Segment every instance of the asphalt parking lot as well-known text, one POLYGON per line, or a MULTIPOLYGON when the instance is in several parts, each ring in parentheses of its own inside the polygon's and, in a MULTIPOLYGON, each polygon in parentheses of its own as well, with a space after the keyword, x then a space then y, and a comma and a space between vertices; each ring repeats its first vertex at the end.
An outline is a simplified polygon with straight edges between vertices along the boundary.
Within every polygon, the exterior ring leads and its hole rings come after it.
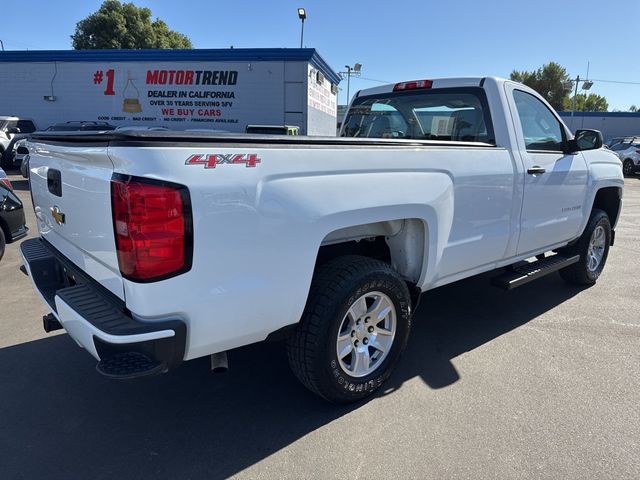
MULTIPOLYGON (((19 267, 18 245, 9 245, 0 266, 0 479, 210 479, 234 476, 240 478, 436 478, 547 478, 640 479, 640 214, 640 177, 626 180, 624 207, 607 266, 597 285, 589 289, 569 288, 554 274, 509 293, 492 288, 487 274, 434 290, 423 297, 406 354, 385 390, 363 404, 341 407, 326 404, 300 386, 289 371, 283 347, 278 343, 249 346, 230 353, 230 370, 224 374, 210 374, 207 359, 195 360, 164 376, 127 383, 112 382, 96 374, 93 359, 63 333, 44 334, 40 318, 47 312, 19 267)), ((31 237, 36 233, 27 182, 13 174, 11 179, 26 208, 31 237)))

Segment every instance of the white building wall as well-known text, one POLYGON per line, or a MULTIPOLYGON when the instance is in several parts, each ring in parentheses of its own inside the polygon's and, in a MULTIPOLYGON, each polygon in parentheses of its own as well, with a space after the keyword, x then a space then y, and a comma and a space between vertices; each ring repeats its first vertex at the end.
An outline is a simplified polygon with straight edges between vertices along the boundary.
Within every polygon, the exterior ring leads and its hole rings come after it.
POLYGON ((308 135, 336 136, 337 112, 337 85, 332 92, 332 83, 311 65, 308 65, 307 82, 307 99, 308 103, 307 116, 307 122, 309 126, 308 135))
POLYGON ((307 61, 193 61, 53 62, 0 62, 0 115, 16 115, 34 119, 41 130, 55 123, 70 121, 104 121, 116 125, 158 125, 176 129, 196 128, 217 129, 233 132, 244 132, 247 124, 284 125, 299 126, 302 133, 335 135, 335 107, 331 129, 325 116, 309 115, 310 92, 318 90, 308 88, 308 72, 313 68, 307 61), (204 74, 196 73, 205 72, 227 72, 217 75, 207 84, 203 84, 204 74), (155 80, 152 74, 164 71, 155 80), (192 78, 191 83, 185 82, 190 74, 192 78), (45 100, 45 96, 53 97, 53 101, 45 100), (109 85, 110 74, 114 81, 109 85))

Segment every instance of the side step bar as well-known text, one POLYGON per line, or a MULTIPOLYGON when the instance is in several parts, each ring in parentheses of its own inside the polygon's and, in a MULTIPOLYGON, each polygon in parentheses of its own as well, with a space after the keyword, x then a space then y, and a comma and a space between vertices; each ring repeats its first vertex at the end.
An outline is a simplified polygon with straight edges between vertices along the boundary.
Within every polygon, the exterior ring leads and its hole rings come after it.
POLYGON ((581 257, 578 255, 567 257, 558 254, 546 258, 514 267, 511 271, 506 272, 493 278, 492 283, 494 286, 508 290, 513 289, 578 262, 581 257))

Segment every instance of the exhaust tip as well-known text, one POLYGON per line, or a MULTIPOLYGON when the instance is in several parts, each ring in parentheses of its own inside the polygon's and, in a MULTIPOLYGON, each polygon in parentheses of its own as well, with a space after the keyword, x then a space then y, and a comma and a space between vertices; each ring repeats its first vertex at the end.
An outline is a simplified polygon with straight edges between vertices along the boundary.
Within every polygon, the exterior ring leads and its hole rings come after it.
POLYGON ((228 369, 228 364, 227 351, 223 352, 216 353, 211 355, 211 371, 214 373, 225 373, 228 369))

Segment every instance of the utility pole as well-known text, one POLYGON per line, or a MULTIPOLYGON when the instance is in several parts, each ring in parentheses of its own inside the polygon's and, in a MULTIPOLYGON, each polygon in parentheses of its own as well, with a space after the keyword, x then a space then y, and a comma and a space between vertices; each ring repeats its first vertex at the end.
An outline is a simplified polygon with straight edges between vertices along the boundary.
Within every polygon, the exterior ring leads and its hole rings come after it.
POLYGON ((347 75, 347 99, 346 104, 349 105, 350 95, 350 78, 352 74, 358 76, 361 74, 361 70, 362 66, 360 63, 357 63, 352 67, 346 64, 345 67, 348 70, 345 72, 340 72, 341 75, 347 75))
POLYGON ((575 83, 575 89, 574 96, 572 104, 571 120, 570 125, 570 129, 573 129, 573 121, 576 108, 578 84, 580 80, 579 74, 576 78, 575 83))

